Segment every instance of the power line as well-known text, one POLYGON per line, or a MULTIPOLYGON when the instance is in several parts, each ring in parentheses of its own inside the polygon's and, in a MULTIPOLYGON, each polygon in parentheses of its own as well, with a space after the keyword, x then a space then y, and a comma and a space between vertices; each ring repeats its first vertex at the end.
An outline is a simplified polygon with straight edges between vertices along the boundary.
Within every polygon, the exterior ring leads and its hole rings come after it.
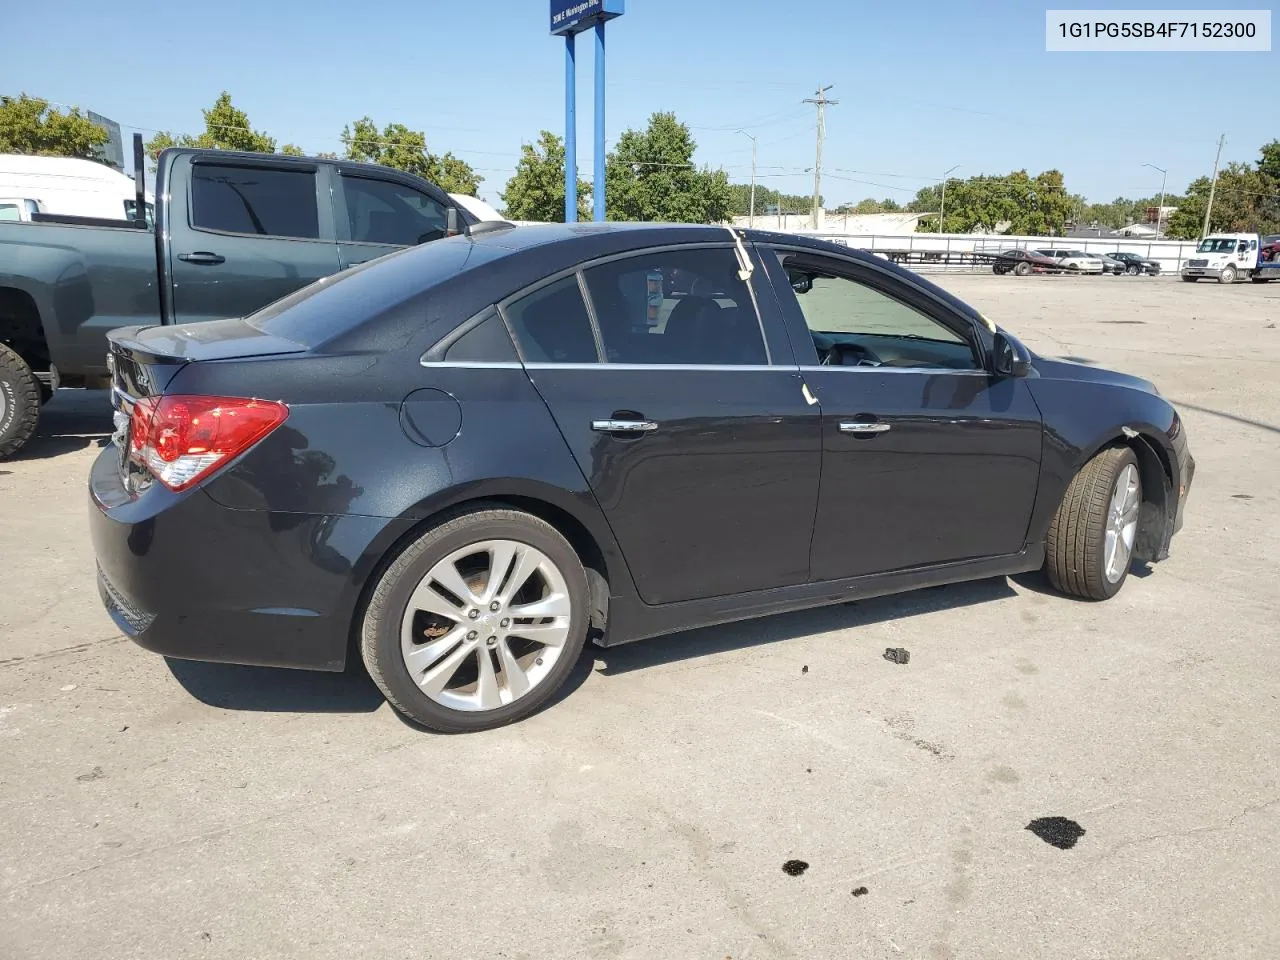
POLYGON ((801 102, 817 105, 817 113, 816 160, 814 170, 813 218, 812 225, 815 230, 820 228, 822 155, 823 141, 825 137, 825 108, 829 105, 836 105, 840 102, 826 98, 826 91, 832 89, 833 85, 818 88, 815 98, 808 98, 801 102))

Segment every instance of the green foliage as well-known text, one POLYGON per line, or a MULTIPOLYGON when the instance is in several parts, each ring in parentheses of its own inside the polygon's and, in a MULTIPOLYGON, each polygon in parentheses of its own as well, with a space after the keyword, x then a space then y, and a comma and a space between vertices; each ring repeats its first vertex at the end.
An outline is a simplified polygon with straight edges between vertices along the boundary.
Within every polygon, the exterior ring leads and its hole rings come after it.
MULTIPOLYGON (((505 206, 505 215, 510 219, 552 222, 563 222, 565 218, 565 146, 562 138, 548 131, 542 130, 537 144, 522 144, 521 157, 514 174, 501 196, 505 206)), ((585 220, 590 218, 589 199, 590 185, 579 178, 578 185, 578 219, 585 220)))
MULTIPOLYGON (((791 195, 783 194, 779 191, 757 184, 756 191, 755 213, 756 217, 775 216, 777 205, 781 205, 783 213, 798 213, 807 214, 811 212, 812 196, 791 195)), ((749 216, 750 208, 751 185, 747 184, 732 183, 728 186, 730 199, 729 216, 749 216)))
POLYGON ((608 156, 606 168, 607 214, 609 220, 711 223, 725 221, 730 213, 732 195, 725 171, 698 170, 692 162, 696 145, 687 126, 677 120, 673 113, 654 113, 645 131, 625 130, 619 139, 615 151, 608 156))
POLYGON ((471 166, 450 153, 438 155, 429 152, 424 132, 411 130, 405 125, 397 123, 388 124, 379 132, 377 125, 368 115, 343 128, 342 139, 347 145, 346 158, 355 161, 375 163, 414 174, 438 185, 447 192, 474 196, 482 179, 471 166))
POLYGON ((13 153, 43 156, 61 156, 99 160, 101 148, 109 141, 109 134, 104 127, 91 121, 77 108, 72 108, 66 113, 51 109, 47 101, 31 97, 23 93, 18 98, 0 97, 0 153, 13 153))
MULTIPOLYGON (((1210 232, 1258 232, 1263 234, 1280 232, 1280 180, 1269 175, 1261 168, 1266 161, 1265 157, 1257 166, 1236 162, 1229 163, 1219 171, 1209 227, 1210 232)), ((1211 186, 1210 177, 1199 177, 1188 186, 1185 197, 1169 220, 1167 230, 1169 236, 1184 239, 1194 239, 1200 237, 1211 186)))
POLYGON ((281 147, 280 152, 282 155, 293 156, 305 156, 305 152, 299 147, 291 143, 288 143, 281 147))
POLYGON ((836 213, 855 215, 867 215, 898 212, 902 210, 902 206, 890 198, 878 201, 873 198, 866 198, 855 204, 844 204, 837 208, 836 213))
POLYGON ((223 91, 209 110, 202 110, 206 129, 197 136, 183 134, 176 136, 168 131, 160 131, 146 145, 146 150, 153 162, 165 148, 180 147, 262 153, 276 153, 276 140, 262 131, 253 130, 246 113, 235 107, 228 92, 223 91))
MULTIPOLYGON (((979 176, 962 180, 948 180, 946 187, 944 221, 940 227, 937 216, 922 220, 918 227, 921 232, 967 233, 974 231, 994 231, 998 225, 1009 224, 1008 232, 1021 235, 1039 235, 1060 234, 1077 206, 1076 201, 1066 191, 1062 174, 1056 170, 1046 171, 1033 178, 1024 169, 1001 176, 979 176)), ((942 206, 942 190, 940 184, 921 189, 907 208, 916 212, 937 212, 942 206)))

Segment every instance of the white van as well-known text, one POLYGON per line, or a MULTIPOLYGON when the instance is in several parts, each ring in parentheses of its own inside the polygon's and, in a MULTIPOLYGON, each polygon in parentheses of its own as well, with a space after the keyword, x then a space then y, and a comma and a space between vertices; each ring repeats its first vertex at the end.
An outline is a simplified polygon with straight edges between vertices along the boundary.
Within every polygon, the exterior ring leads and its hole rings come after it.
POLYGON ((1205 277, 1217 279, 1221 283, 1228 283, 1249 278, 1257 267, 1261 244, 1259 234, 1233 233, 1215 233, 1204 238, 1199 244, 1194 255, 1183 264, 1180 272, 1183 281, 1192 282, 1205 277))
MULTIPOLYGON (((133 219, 136 202, 136 187, 134 181, 122 173, 103 164, 84 159, 60 157, 40 157, 3 153, 0 157, 0 197, 18 198, 36 203, 39 212, 55 214, 113 219, 133 219)), ((152 219, 154 196, 146 194, 148 221, 152 219)), ((9 219, 30 219, 10 216, 9 219)))

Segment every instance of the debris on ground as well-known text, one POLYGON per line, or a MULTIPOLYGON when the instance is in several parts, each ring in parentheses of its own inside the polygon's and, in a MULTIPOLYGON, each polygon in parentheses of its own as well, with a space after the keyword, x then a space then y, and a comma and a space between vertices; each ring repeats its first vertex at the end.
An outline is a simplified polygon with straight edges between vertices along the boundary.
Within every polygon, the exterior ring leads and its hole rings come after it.
POLYGON ((1071 849, 1086 831, 1078 822, 1058 816, 1033 819, 1025 828, 1047 843, 1059 849, 1071 849))
POLYGON ((799 860, 792 859, 785 862, 782 867, 783 872, 790 876, 799 876, 805 872, 809 867, 809 863, 799 860))
POLYGON ((852 892, 853 897, 859 897, 867 895, 869 893, 868 888, 864 886, 856 887, 852 892))
POLYGON ((884 655, 884 659, 897 664, 904 665, 908 663, 910 658, 910 654, 908 650, 904 648, 886 648, 884 655))
POLYGON ((802 674, 806 674, 810 671, 808 665, 803 665, 802 668, 802 674))

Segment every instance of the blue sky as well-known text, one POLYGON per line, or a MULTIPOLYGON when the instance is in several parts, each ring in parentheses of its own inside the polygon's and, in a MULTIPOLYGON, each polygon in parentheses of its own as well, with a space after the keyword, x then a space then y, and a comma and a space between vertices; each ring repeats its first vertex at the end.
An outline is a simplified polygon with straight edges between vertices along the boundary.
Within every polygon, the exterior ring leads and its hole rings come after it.
MULTIPOLYGON (((919 0, 911 5, 860 0, 627 0, 627 14, 609 27, 608 129, 611 139, 657 110, 672 110, 694 130, 699 162, 723 168, 737 181, 749 180, 751 145, 739 127, 759 137, 759 182, 800 194, 812 191, 815 109, 800 102, 822 84, 832 84, 823 191, 830 205, 869 196, 905 199, 953 165, 958 176, 1058 167, 1070 190, 1096 200, 1155 194, 1161 179, 1144 161, 1166 168, 1171 193, 1211 169, 1218 135, 1228 136, 1222 160, 1255 160, 1260 144, 1280 136, 1275 93, 1280 61, 1271 53, 1045 53, 1044 8, 1068 6, 1017 0, 919 0)), ((203 109, 225 88, 258 128, 310 151, 338 150, 342 125, 365 114, 425 130, 432 150, 451 150, 482 171, 481 195, 496 202, 525 142, 544 128, 563 134, 563 43, 549 35, 547 0, 256 0, 91 2, 87 0, 8 0, 5 35, 32 40, 10 46, 0 64, 0 94, 27 93, 96 110, 130 128, 198 131, 203 109)), ((589 36, 579 39, 579 165, 590 179, 592 53, 589 36)), ((1079 7, 1192 8, 1212 2, 1107 5, 1097 0, 1079 7)))

